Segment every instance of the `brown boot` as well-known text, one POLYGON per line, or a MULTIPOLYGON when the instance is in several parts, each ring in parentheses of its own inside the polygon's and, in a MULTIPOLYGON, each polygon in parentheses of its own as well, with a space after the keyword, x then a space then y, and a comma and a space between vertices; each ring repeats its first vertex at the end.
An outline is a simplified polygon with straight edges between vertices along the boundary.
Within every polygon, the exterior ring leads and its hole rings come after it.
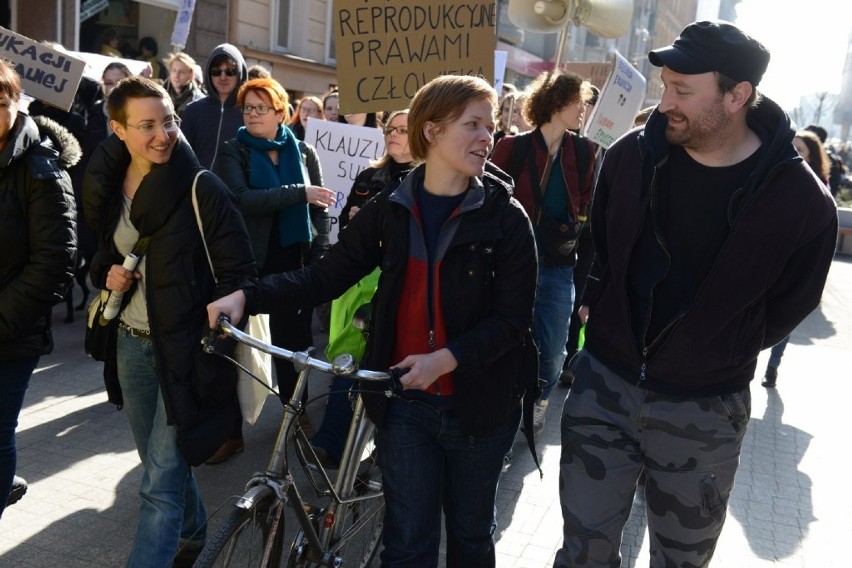
POLYGON ((244 448, 244 444, 243 439, 237 439, 227 440, 216 452, 212 457, 208 459, 205 463, 209 465, 214 465, 222 463, 226 461, 231 457, 236 454, 243 452, 244 448))

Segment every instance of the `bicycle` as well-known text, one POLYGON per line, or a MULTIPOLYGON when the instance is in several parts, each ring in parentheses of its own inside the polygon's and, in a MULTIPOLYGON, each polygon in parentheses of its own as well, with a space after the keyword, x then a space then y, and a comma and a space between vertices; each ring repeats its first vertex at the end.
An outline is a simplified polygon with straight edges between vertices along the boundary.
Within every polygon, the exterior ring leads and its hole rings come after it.
POLYGON ((302 430, 297 417, 305 412, 301 399, 312 369, 365 381, 379 381, 389 383, 384 396, 393 396, 403 370, 393 369, 387 372, 359 370, 352 355, 340 355, 330 363, 311 357, 311 351, 294 352, 262 342, 240 331, 222 315, 217 328, 204 342, 205 352, 216 353, 216 337, 222 333, 270 355, 290 360, 299 372, 293 394, 285 408, 279 432, 266 470, 253 476, 217 531, 207 542, 194 564, 194 568, 225 567, 279 567, 285 559, 287 568, 315 566, 370 566, 378 550, 382 532, 385 507, 380 473, 376 464, 373 442, 374 425, 367 416, 360 394, 355 399, 354 414, 336 478, 332 481, 302 430), (288 452, 293 449, 321 505, 306 502, 291 472, 288 452), (284 506, 292 507, 300 528, 285 557, 284 552, 284 506))

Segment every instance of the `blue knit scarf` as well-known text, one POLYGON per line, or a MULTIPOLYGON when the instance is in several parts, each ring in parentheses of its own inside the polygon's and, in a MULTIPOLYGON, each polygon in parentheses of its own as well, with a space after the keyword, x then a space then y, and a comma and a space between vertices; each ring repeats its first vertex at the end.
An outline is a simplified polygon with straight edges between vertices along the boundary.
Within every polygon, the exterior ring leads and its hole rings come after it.
MULTIPOLYGON (((280 124, 274 140, 267 140, 253 136, 242 126, 237 133, 237 140, 249 148, 249 186, 253 188, 264 189, 291 184, 307 184, 308 180, 303 179, 302 158, 296 138, 289 128, 280 124), (274 165, 268 154, 270 150, 278 150, 278 165, 274 165)), ((280 237, 280 246, 285 247, 295 243, 311 242, 312 236, 308 204, 288 206, 278 212, 277 218, 280 237)))

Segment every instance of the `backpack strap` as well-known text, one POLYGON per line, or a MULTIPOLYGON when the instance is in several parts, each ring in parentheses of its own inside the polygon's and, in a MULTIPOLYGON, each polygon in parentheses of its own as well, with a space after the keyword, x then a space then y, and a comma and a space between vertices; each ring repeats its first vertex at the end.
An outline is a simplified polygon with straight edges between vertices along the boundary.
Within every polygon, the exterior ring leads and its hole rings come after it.
POLYGON ((532 140, 531 133, 527 133, 519 134, 512 137, 512 143, 510 159, 506 171, 512 178, 516 182, 521 172, 523 164, 531 147, 532 140))

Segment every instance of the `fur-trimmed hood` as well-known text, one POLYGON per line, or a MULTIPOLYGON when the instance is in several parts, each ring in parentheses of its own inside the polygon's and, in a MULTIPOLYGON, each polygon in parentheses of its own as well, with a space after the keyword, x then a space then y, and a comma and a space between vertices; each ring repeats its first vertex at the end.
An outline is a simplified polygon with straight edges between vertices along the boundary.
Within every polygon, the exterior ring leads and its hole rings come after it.
POLYGON ((64 127, 55 121, 46 117, 41 116, 31 117, 25 112, 19 112, 8 142, 4 149, 0 154, 0 167, 5 167, 14 160, 18 159, 36 145, 41 144, 43 148, 54 151, 57 165, 62 169, 67 169, 78 163, 82 156, 82 149, 77 139, 64 127))

